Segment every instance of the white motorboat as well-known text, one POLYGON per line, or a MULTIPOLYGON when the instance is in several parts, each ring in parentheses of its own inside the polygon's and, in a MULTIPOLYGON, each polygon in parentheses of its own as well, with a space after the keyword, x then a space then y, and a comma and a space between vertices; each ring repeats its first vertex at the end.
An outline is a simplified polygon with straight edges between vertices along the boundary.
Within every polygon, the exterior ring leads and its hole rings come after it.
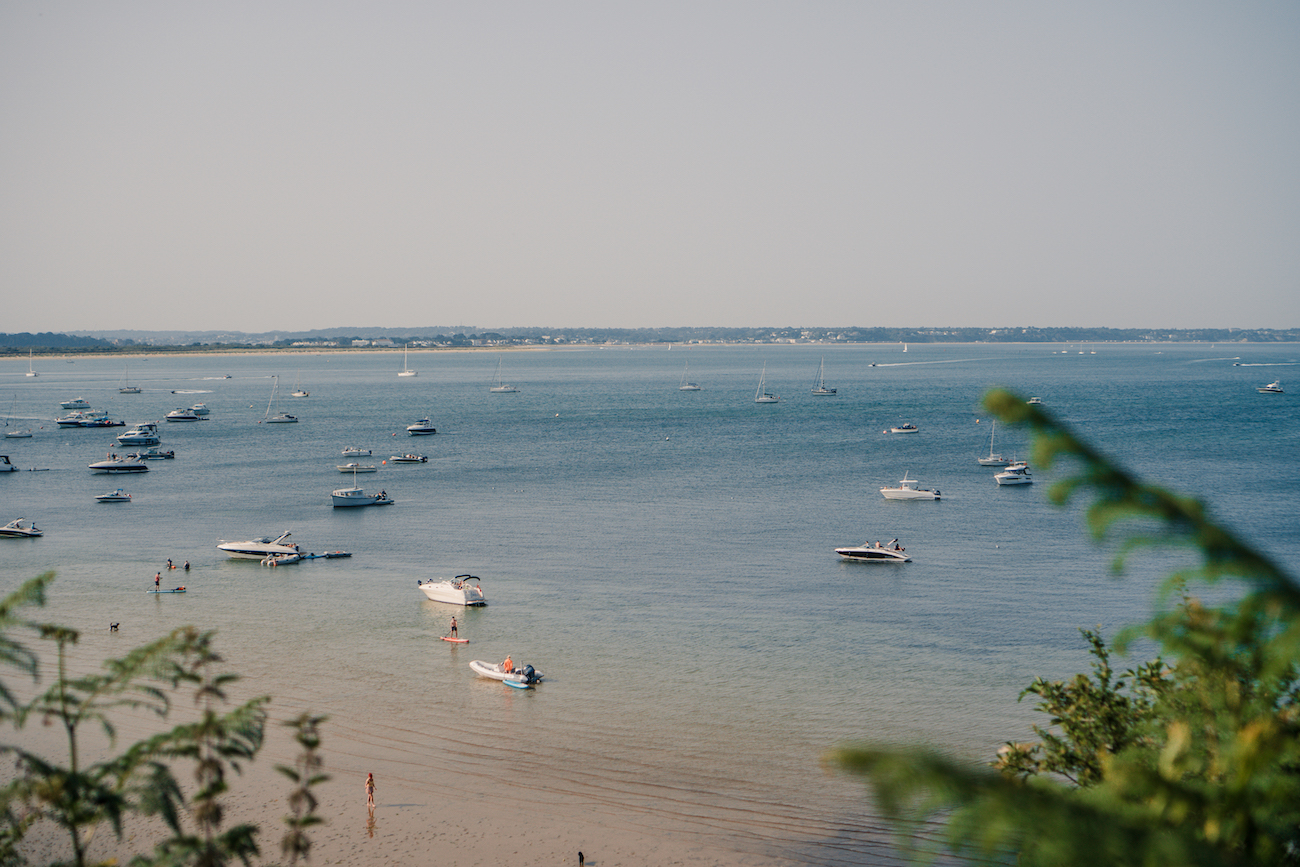
POLYGON ((207 417, 211 412, 205 403, 197 403, 189 408, 194 414, 201 417, 207 417))
POLYGON ((261 560, 270 555, 285 554, 300 554, 301 550, 298 546, 289 542, 291 532, 286 532, 280 536, 273 538, 268 536, 257 539, 242 541, 234 541, 220 540, 217 548, 225 552, 233 559, 248 559, 261 560))
POLYGON ((1033 480, 1028 464, 1022 461, 1010 465, 1002 472, 997 473, 994 477, 999 486, 1013 485, 1021 485, 1032 484, 1033 480))
POLYGON ((22 537, 33 538, 43 536, 43 531, 39 530, 33 522, 21 517, 0 528, 0 537, 22 537))
POLYGON ((280 413, 272 414, 278 389, 278 376, 274 376, 273 388, 263 422, 268 424, 275 423, 297 423, 298 419, 294 416, 287 413, 280 413))
POLYGON ((358 447, 344 447, 341 452, 342 456, 349 457, 369 456, 372 455, 372 450, 368 449, 362 449, 358 447))
POLYGON ((125 457, 141 460, 174 459, 175 455, 173 450, 163 451, 156 447, 152 447, 139 452, 130 454, 125 457))
POLYGON ((512 385, 502 382, 501 375, 501 369, 502 359, 499 357, 494 383, 489 389, 489 393, 517 393, 519 390, 512 385))
POLYGON ((389 461, 393 463, 423 463, 428 461, 427 456, 416 454, 405 454, 400 456, 396 455, 390 457, 389 461))
POLYGON ((426 417, 413 424, 407 426, 406 431, 413 436, 437 434, 437 428, 431 423, 430 419, 426 417))
POLYGON ((422 582, 417 579, 417 585, 429 600, 450 604, 468 606, 485 606, 487 602, 477 576, 465 574, 458 575, 451 579, 438 580, 432 579, 422 582))
POLYGON ((775 403, 779 402, 779 397, 776 395, 767 391, 765 385, 765 363, 761 372, 759 381, 754 400, 755 403, 764 404, 775 403))
POLYGON ((878 541, 873 544, 865 542, 860 545, 836 548, 835 552, 847 560, 862 562, 898 563, 911 562, 911 558, 905 554, 905 550, 895 538, 888 543, 883 544, 878 541))
POLYGON ((355 462, 351 462, 343 465, 337 465, 337 469, 341 472, 364 473, 373 473, 377 471, 376 465, 365 465, 355 462))
POLYGON ((912 434, 919 433, 919 428, 915 425, 911 423, 904 423, 899 425, 889 428, 888 433, 897 434, 912 434))
POLYGON ((835 395, 838 391, 834 388, 825 386, 824 379, 824 358, 822 358, 817 377, 811 390, 812 395, 824 396, 835 395))
POLYGON ((191 409, 185 408, 178 408, 167 413, 164 419, 169 422, 196 422, 200 420, 200 416, 191 409))
POLYGON ((332 492, 332 503, 334 508, 358 507, 394 504, 393 500, 383 491, 375 495, 367 495, 362 488, 354 485, 354 487, 337 489, 332 492))
POLYGON ((135 445, 152 446, 160 444, 161 440, 156 423, 147 422, 138 424, 133 428, 116 437, 117 441, 124 445, 135 445))
POLYGON ((689 360, 685 364, 681 382, 679 386, 679 391, 700 391, 701 387, 694 382, 688 379, 689 360))
POLYGON ((1036 397, 1032 397, 1028 399, 1027 403, 1031 405, 1039 405, 1043 404, 1042 398, 1036 397))
POLYGON ((941 499, 939 490, 919 486, 917 480, 908 479, 906 472, 904 479, 900 480, 897 487, 891 487, 887 486, 880 489, 882 496, 888 499, 903 500, 937 500, 941 499))
POLYGON ((99 502, 131 502, 131 494, 125 492, 119 488, 116 490, 96 496, 95 500, 99 502))
POLYGON ((88 426, 88 422, 93 422, 100 419, 106 418, 107 413, 103 411, 97 411, 75 410, 55 420, 58 427, 81 427, 88 426))
POLYGON ((992 424, 992 428, 990 436, 990 447, 988 456, 977 458, 978 464, 982 466, 1006 466, 1013 461, 994 451, 994 439, 996 428, 996 419, 992 424))
POLYGON ((515 667, 510 671, 506 671, 502 663, 492 663, 480 660, 473 660, 469 664, 472 670, 481 676, 504 682, 510 682, 521 685, 530 686, 543 680, 543 675, 530 665, 515 667))
POLYGON ((91 403, 79 397, 71 400, 61 402, 60 406, 65 409, 74 410, 88 409, 91 408, 91 403))
POLYGON ((9 457, 6 455, 0 455, 0 472, 14 472, 19 469, 11 463, 9 457))
POLYGON ((1276 380, 1269 384, 1258 388, 1257 391, 1260 393, 1267 393, 1280 394, 1284 393, 1280 380, 1276 380))
POLYGON ((33 435, 31 429, 14 429, 16 430, 6 432, 4 436, 9 439, 28 438, 32 438, 33 435))
POLYGON ((411 369, 407 366, 407 361, 408 345, 404 343, 403 369, 398 374, 399 377, 413 377, 418 375, 418 371, 411 369))
POLYGON ((129 455, 119 457, 115 455, 105 460, 91 464, 87 467, 98 473, 119 474, 147 472, 149 468, 147 464, 129 455))
POLYGON ((123 427, 126 423, 119 421, 115 421, 107 417, 107 413, 99 413, 92 411, 87 411, 87 417, 82 420, 79 426, 85 428, 118 427, 123 427))

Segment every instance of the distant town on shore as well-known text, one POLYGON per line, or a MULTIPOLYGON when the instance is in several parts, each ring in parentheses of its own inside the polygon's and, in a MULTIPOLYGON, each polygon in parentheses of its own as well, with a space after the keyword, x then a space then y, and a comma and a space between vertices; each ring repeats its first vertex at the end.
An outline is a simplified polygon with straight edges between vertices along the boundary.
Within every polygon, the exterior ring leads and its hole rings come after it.
POLYGON ((1050 328, 1028 327, 1000 328, 886 328, 882 327, 776 328, 679 327, 675 328, 507 328, 484 330, 458 326, 395 329, 350 327, 304 331, 284 331, 255 333, 204 331, 86 331, 0 334, 0 355, 35 353, 84 353, 307 349, 367 349, 401 347, 442 348, 673 344, 1036 343, 1166 343, 1170 342, 1243 343, 1300 343, 1300 329, 1242 329, 1226 328, 1180 329, 1050 328))

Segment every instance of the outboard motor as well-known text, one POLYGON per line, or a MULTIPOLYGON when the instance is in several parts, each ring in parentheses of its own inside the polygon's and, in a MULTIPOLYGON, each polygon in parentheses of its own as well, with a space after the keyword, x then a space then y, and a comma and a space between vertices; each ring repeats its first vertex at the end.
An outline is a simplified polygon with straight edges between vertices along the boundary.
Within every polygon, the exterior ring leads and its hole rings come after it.
POLYGON ((532 683, 536 681, 534 668, 530 665, 526 665, 522 671, 526 683, 532 683))

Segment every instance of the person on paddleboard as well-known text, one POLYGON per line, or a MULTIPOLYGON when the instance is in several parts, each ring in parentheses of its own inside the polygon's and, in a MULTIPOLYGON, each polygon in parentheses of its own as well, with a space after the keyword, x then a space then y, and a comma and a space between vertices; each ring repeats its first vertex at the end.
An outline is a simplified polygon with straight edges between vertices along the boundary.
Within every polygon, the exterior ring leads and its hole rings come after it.
POLYGON ((450 625, 450 636, 454 638, 458 636, 457 622, 455 616, 452 615, 450 625))
POLYGON ((155 583, 156 589, 160 589, 161 573, 157 572, 155 578, 155 583))

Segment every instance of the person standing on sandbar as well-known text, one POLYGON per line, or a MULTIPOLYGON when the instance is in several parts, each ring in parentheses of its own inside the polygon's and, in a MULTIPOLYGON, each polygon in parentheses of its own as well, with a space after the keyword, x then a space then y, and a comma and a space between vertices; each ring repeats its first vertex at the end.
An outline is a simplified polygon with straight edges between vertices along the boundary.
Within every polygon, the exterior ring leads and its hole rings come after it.
POLYGON ((367 797, 367 806, 372 809, 375 805, 374 797, 375 785, 372 771, 367 776, 365 783, 365 789, 367 797))

